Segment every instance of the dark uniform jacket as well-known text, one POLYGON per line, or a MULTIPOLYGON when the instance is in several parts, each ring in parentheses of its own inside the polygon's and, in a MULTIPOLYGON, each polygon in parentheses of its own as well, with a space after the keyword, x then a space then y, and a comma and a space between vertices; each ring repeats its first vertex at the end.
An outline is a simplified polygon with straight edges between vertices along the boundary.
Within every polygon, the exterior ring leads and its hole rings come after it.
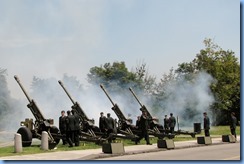
POLYGON ((207 115, 204 119, 204 128, 205 130, 209 130, 210 128, 210 121, 208 116, 207 115))
POLYGON ((172 117, 169 117, 169 127, 173 128, 174 126, 175 128, 176 120, 174 116, 170 116, 172 117))
POLYGON ((169 119, 168 118, 164 118, 164 126, 165 128, 169 128, 169 119))
POLYGON ((148 130, 149 128, 149 121, 150 121, 148 117, 146 116, 141 115, 140 119, 139 128, 143 130, 148 130))
POLYGON ((140 125, 140 120, 136 120, 136 127, 138 127, 139 129, 140 125))
POLYGON ((66 116, 62 116, 64 117, 60 116, 59 119, 59 128, 61 132, 66 131, 66 116))
POLYGON ((231 116, 230 124, 230 128, 233 129, 235 129, 236 128, 237 120, 235 116, 231 116))
POLYGON ((75 124, 74 124, 76 132, 77 131, 81 130, 80 129, 80 118, 79 117, 76 113, 73 115, 75 119, 75 124))
POLYGON ((100 117, 99 120, 99 128, 101 129, 105 129, 106 127, 106 117, 104 116, 102 117, 100 117))
POLYGON ((114 130, 115 125, 114 124, 114 119, 111 117, 107 117, 106 120, 106 128, 109 130, 114 130))
POLYGON ((67 131, 74 131, 75 129, 75 116, 74 115, 70 115, 66 117, 68 118, 66 120, 67 126, 67 131))

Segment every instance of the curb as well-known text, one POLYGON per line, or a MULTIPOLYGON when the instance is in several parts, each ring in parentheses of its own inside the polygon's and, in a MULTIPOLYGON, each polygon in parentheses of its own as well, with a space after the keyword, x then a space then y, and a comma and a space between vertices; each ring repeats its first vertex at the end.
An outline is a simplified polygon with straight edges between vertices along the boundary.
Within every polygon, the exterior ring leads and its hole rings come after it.
POLYGON ((92 160, 104 158, 114 157, 127 155, 131 155, 147 153, 156 152, 171 150, 180 149, 190 148, 197 147, 209 146, 213 145, 217 145, 228 144, 228 142, 221 142, 217 143, 213 143, 209 145, 202 144, 194 145, 188 145, 177 147, 173 148, 175 149, 159 148, 145 150, 141 150, 130 152, 126 152, 122 154, 91 154, 91 155, 76 159, 77 160, 92 160))

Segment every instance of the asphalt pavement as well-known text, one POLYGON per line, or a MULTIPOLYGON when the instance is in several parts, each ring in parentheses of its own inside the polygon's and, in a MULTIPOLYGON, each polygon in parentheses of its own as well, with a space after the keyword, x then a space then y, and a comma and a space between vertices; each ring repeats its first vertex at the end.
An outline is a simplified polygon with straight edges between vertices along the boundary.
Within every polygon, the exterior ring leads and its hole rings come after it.
MULTIPOLYGON (((106 158, 116 156, 128 155, 133 154, 138 154, 151 152, 166 151, 171 151, 165 148, 158 148, 156 143, 152 145, 140 145, 126 146, 124 147, 125 151, 125 153, 121 154, 107 154, 102 152, 102 148, 97 149, 77 150, 68 151, 52 152, 42 153, 38 154, 24 155, 17 155, 4 157, 0 157, 0 160, 92 160, 102 158, 106 158)), ((195 140, 187 141, 176 141, 174 142, 175 148, 173 149, 184 149, 194 147, 207 146, 211 146, 211 145, 199 144, 197 142, 197 137, 195 140)), ((222 142, 222 138, 212 138, 212 145, 213 145, 222 144, 232 144, 227 142, 222 142)), ((237 140, 237 142, 241 143, 240 142, 240 138, 238 135, 237 140)))

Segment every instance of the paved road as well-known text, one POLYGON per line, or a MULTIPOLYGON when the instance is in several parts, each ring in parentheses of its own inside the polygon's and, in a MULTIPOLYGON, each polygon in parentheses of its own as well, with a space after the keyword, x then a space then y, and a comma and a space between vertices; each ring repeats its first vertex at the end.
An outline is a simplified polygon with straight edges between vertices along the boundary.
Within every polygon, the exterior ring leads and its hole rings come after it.
POLYGON ((155 152, 144 154, 128 155, 98 159, 101 160, 240 160, 240 143, 227 143, 229 144, 215 145, 211 145, 200 147, 196 147, 184 149, 178 149, 166 151, 155 152))
POLYGON ((204 154, 206 157, 208 152, 209 156, 210 157, 214 156, 219 160, 227 159, 225 160, 236 160, 240 159, 240 136, 237 137, 238 143, 224 143, 221 138, 212 138, 212 145, 197 144, 197 140, 185 141, 180 141, 174 142, 175 146, 175 150, 168 150, 164 148, 157 148, 157 144, 149 145, 139 145, 125 146, 125 154, 106 154, 102 152, 102 148, 96 149, 83 150, 61 151, 51 150, 46 153, 32 154, 26 155, 20 154, 16 154, 13 156, 0 157, 0 160, 91 160, 98 159, 117 160, 115 159, 124 160, 139 160, 143 159, 144 160, 148 160, 148 158, 144 158, 149 156, 151 160, 182 160, 190 158, 190 160, 197 158, 198 160, 207 159, 207 160, 210 158, 204 158, 204 154), (179 159, 175 159, 176 156, 179 159))

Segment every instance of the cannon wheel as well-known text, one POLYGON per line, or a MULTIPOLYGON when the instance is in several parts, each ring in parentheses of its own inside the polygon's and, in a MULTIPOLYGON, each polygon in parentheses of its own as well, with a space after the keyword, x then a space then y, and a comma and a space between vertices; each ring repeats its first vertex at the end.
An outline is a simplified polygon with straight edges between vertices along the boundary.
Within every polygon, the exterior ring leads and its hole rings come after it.
POLYGON ((25 147, 29 147, 31 145, 32 141, 32 134, 30 130, 26 127, 20 127, 17 132, 17 133, 21 134, 22 138, 22 146, 25 147))
POLYGON ((57 146, 60 141, 60 138, 58 136, 60 133, 59 129, 55 126, 52 126, 50 129, 50 133, 55 135, 53 136, 56 143, 57 146))

